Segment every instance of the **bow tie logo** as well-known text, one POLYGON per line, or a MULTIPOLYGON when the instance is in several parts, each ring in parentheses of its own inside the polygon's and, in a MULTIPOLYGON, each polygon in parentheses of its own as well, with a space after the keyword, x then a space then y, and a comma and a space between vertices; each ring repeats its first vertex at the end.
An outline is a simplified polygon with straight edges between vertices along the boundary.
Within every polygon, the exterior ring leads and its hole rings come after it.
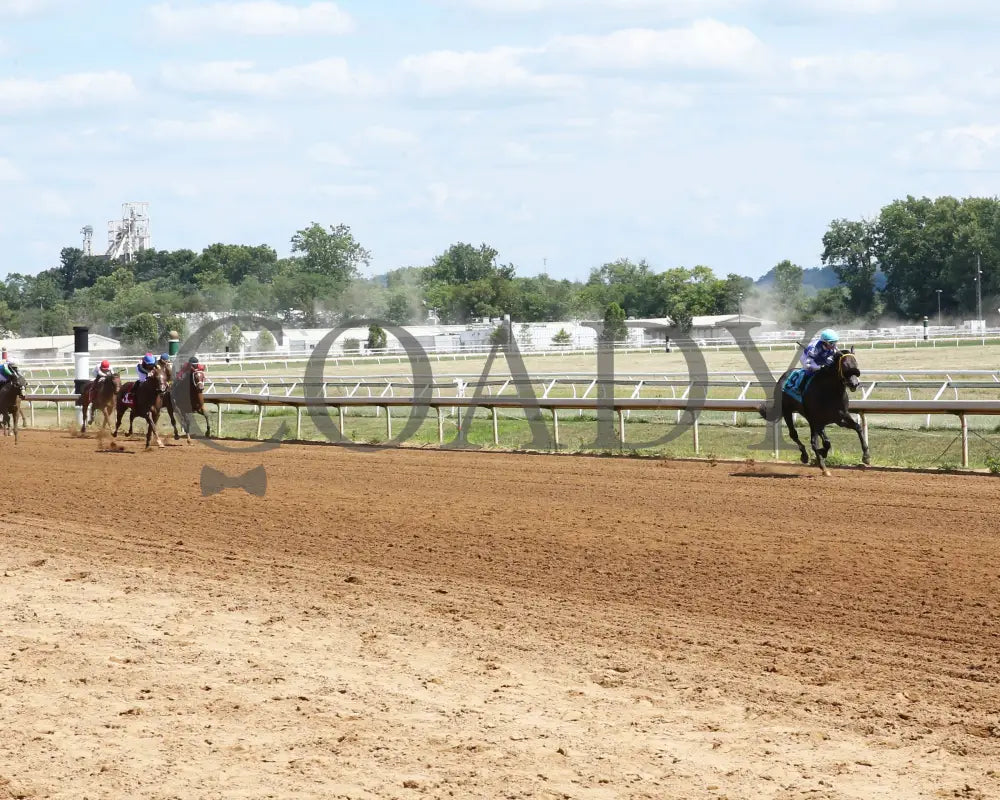
POLYGON ((208 466, 204 466, 201 473, 200 481, 202 496, 207 497, 220 493, 226 488, 243 489, 249 494, 261 497, 265 496, 267 485, 267 477, 265 468, 260 466, 239 476, 230 477, 208 466))

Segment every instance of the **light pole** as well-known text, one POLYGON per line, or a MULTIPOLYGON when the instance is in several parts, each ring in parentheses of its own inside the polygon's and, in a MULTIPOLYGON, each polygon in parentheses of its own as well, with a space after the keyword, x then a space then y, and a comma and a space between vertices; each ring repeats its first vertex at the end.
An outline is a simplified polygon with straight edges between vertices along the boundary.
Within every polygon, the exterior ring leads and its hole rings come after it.
POLYGON ((744 295, 741 291, 738 295, 738 312, 739 322, 742 323, 742 300, 744 295))
POLYGON ((937 296, 938 312, 938 327, 942 327, 941 304, 941 299, 942 289, 936 289, 937 296))
POLYGON ((977 252, 977 271, 976 280, 977 302, 977 327, 982 321, 982 309, 981 286, 982 279, 981 260, 981 254, 977 252))

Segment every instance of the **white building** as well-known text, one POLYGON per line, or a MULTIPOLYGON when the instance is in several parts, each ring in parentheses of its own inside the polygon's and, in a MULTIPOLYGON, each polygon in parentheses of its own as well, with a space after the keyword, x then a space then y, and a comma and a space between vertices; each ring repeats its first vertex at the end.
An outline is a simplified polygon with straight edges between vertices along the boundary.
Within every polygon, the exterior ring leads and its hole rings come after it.
MULTIPOLYGON (((75 339, 73 335, 18 338, 7 338, 0 340, 3 348, 10 355, 22 361, 57 360, 72 362, 75 348, 75 339)), ((119 340, 92 333, 88 336, 91 357, 113 357, 121 354, 121 344, 119 340)))

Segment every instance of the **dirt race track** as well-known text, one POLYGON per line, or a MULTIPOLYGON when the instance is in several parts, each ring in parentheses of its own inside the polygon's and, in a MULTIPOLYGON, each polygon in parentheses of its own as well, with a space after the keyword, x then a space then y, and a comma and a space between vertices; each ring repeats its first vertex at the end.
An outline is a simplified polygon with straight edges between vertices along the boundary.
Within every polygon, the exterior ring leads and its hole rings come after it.
POLYGON ((133 442, 126 453, 100 452, 97 440, 28 430, 17 447, 0 438, 5 477, 0 588, 0 798, 695 798, 1000 798, 1000 586, 999 481, 995 477, 837 470, 826 480, 811 468, 289 445, 263 455, 218 453, 201 444, 144 452, 133 442), (263 499, 232 488, 202 499, 198 479, 205 463, 234 476, 263 463, 270 483, 263 499))

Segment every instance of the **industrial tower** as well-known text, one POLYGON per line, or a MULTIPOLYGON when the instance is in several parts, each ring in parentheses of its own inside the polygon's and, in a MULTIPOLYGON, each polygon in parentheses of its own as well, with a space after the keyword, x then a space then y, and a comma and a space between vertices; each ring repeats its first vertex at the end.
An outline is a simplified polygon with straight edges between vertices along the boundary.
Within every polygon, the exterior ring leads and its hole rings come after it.
POLYGON ((127 261, 133 261, 138 252, 151 248, 150 226, 148 208, 149 202, 123 203, 121 220, 111 220, 108 224, 108 248, 106 256, 110 261, 123 258, 127 261))
POLYGON ((80 231, 83 235, 83 256, 92 256, 93 254, 92 242, 94 229, 92 225, 86 225, 80 231))

